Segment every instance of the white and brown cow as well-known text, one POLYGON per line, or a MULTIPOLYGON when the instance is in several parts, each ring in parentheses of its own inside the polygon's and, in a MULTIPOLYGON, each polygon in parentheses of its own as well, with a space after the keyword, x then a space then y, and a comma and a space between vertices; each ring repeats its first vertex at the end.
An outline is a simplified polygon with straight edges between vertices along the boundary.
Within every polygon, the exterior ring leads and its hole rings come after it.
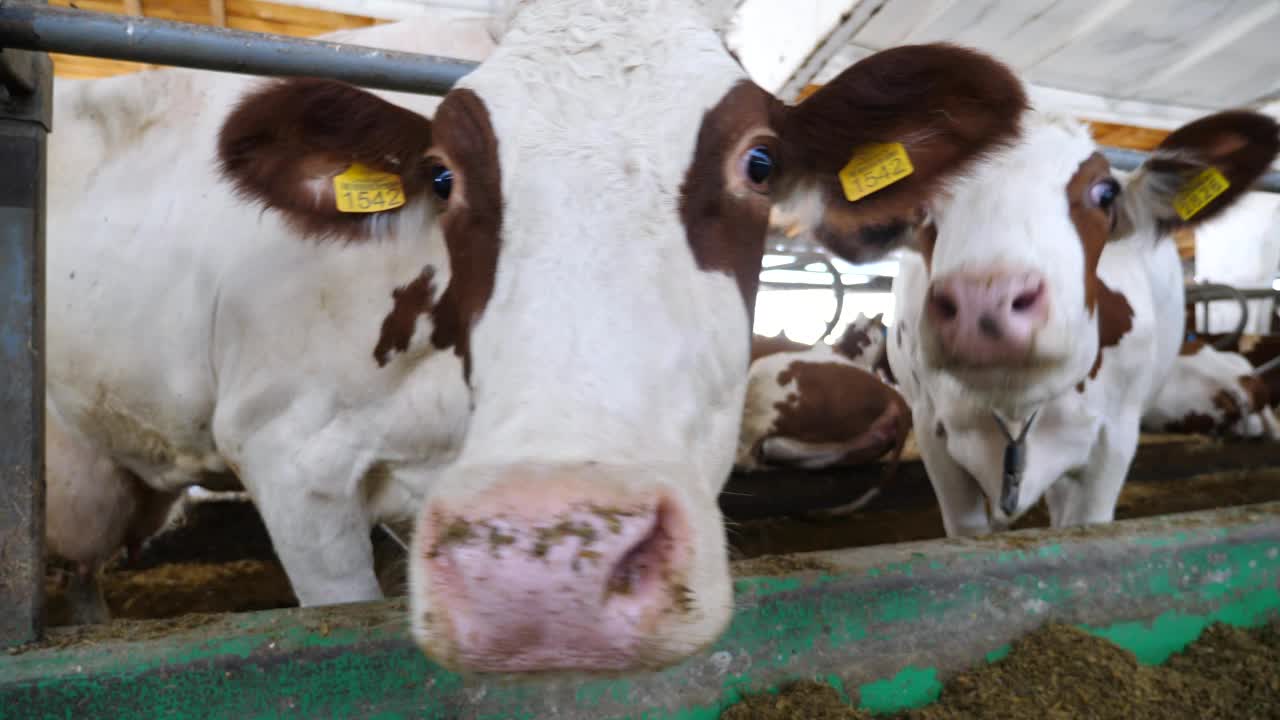
POLYGON ((891 453, 900 454, 910 428, 910 414, 899 392, 876 376, 874 369, 884 353, 884 336, 880 316, 868 318, 860 314, 833 347, 821 342, 811 347, 796 343, 780 345, 772 338, 753 338, 751 363, 735 469, 746 472, 770 467, 825 468, 869 463, 891 453))
MULTIPOLYGON (((597 670, 659 665, 678 660, 714 641, 732 615, 732 593, 717 496, 732 466, 746 384, 752 306, 771 207, 854 243, 861 226, 902 215, 1012 132, 1024 91, 1007 69, 979 53, 942 45, 898 48, 864 59, 799 107, 788 108, 749 80, 721 39, 729 2, 528 0, 501 12, 496 50, 442 100, 432 117, 341 83, 310 79, 274 81, 166 70, 59 88, 50 163, 48 395, 74 432, 152 488, 167 492, 231 471, 254 498, 301 603, 311 605, 379 598, 370 549, 370 524, 383 517, 417 516, 409 570, 412 633, 424 650, 448 666, 479 671, 597 670), (907 144, 915 174, 855 203, 841 197, 837 173, 856 148, 893 139, 907 144), (336 185, 357 163, 386 185, 384 211, 339 212, 336 185)), ((407 51, 430 46, 409 27, 392 46, 407 51)))
POLYGON ((1210 219, 1232 204, 1269 165, 1280 147, 1276 121, 1250 112, 1226 112, 1202 119, 1173 132, 1123 187, 1080 122, 1027 112, 1018 141, 982 165, 932 210, 932 222, 919 233, 919 253, 907 256, 895 285, 899 321, 889 345, 890 361, 912 408, 916 438, 950 535, 980 534, 1006 525, 1045 496, 1054 527, 1109 521, 1138 442, 1140 418, 1168 378, 1183 336, 1183 281, 1171 231, 1210 219), (1230 186, 1187 220, 1174 209, 1207 168, 1215 168, 1230 186), (1021 456, 1005 452, 1034 414, 1021 456))
POLYGON ((1142 416, 1142 428, 1148 431, 1280 440, 1280 427, 1272 406, 1273 402, 1266 380, 1254 374, 1254 367, 1247 358, 1238 353, 1218 350, 1201 340, 1193 340, 1183 344, 1167 378, 1142 416))

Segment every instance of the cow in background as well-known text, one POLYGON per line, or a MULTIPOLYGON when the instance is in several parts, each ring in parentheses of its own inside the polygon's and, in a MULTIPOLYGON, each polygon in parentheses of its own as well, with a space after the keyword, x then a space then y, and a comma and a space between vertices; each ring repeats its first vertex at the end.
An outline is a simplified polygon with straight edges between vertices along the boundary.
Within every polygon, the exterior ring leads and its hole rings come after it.
POLYGON ((1183 276, 1171 232, 1206 221, 1230 207, 1268 167, 1280 148, 1280 127, 1266 115, 1240 111, 1216 114, 1186 125, 1170 135, 1122 186, 1081 122, 1028 112, 1018 141, 983 164, 931 210, 931 221, 918 233, 917 252, 906 257, 894 286, 898 317, 889 351, 890 362, 911 405, 917 443, 940 504, 947 535, 975 535, 1006 527, 1044 496, 1054 527, 1109 521, 1138 443, 1140 419, 1168 379, 1183 338, 1183 276))
POLYGON ((1280 398, 1272 395, 1266 379, 1254 374, 1254 365, 1240 353, 1217 350, 1200 339, 1184 343, 1167 378, 1142 416, 1142 427, 1146 431, 1229 436, 1239 438, 1280 439, 1280 427, 1272 407, 1280 398))
POLYGON ((859 314, 833 346, 821 342, 802 349, 757 349, 759 336, 753 342, 754 360, 751 365, 735 469, 745 471, 776 467, 815 469, 864 464, 892 454, 892 463, 897 461, 910 428, 910 414, 898 391, 876 376, 874 369, 884 355, 884 328, 879 315, 872 318, 859 314))
MULTIPOLYGON (((717 496, 731 469, 746 390, 752 308, 770 213, 854 245, 863 229, 910 211, 1015 132, 1024 91, 1008 69, 983 54, 943 44, 894 48, 861 60, 799 106, 788 107, 751 82, 725 46, 722 34, 734 2, 526 0, 498 13, 495 50, 438 103, 419 98, 395 102, 341 83, 312 79, 263 81, 234 75, 166 70, 58 86, 55 113, 61 120, 50 148, 48 238, 48 396, 58 416, 103 459, 159 493, 233 473, 251 494, 302 605, 354 602, 381 598, 372 560, 370 526, 379 519, 417 518, 410 567, 410 630, 422 649, 448 667, 477 671, 623 670, 674 663, 714 641, 732 616, 732 591, 717 496), (915 167, 909 176, 860 197, 842 191, 839 173, 865 146, 899 142, 915 167)), ((409 23, 399 32, 370 28, 386 48, 431 52, 429 39, 409 23)))

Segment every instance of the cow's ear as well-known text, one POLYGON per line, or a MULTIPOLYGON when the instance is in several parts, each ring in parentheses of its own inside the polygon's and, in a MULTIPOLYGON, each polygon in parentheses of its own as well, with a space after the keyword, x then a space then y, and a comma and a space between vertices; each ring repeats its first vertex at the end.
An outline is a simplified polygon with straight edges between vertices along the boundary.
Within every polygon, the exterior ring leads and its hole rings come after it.
POLYGON ((1007 66, 982 53, 946 43, 898 47, 877 53, 853 65, 801 103, 787 110, 781 134, 782 164, 773 220, 776 227, 790 234, 811 231, 817 240, 848 261, 863 262, 877 259, 913 237, 915 227, 923 218, 923 209, 944 185, 976 160, 1016 137, 1028 102, 1022 84, 1007 66))
POLYGON ((221 171, 241 195, 281 212, 296 228, 308 235, 365 239, 379 225, 371 220, 394 212, 423 193, 429 181, 426 154, 431 145, 430 120, 347 84, 329 80, 293 79, 270 82, 240 100, 224 123, 219 136, 218 152, 221 171))
POLYGON ((1270 116, 1239 110, 1218 113, 1199 119, 1174 131, 1153 151, 1150 158, 1130 177, 1123 194, 1120 231, 1126 234, 1134 227, 1155 221, 1161 233, 1193 227, 1222 213, 1242 197, 1259 177, 1265 173, 1280 151, 1280 126, 1270 116))

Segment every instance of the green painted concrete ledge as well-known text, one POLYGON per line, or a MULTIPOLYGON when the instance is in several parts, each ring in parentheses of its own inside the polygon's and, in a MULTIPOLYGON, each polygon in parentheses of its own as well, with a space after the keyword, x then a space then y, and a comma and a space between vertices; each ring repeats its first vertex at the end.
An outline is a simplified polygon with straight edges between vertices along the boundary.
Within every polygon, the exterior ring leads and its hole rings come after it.
POLYGON ((951 672, 1002 657, 1010 641, 1049 620, 1076 624, 1133 650, 1143 662, 1160 663, 1217 620, 1245 627, 1260 624, 1280 612, 1280 503, 1056 531, 1026 531, 973 540, 949 540, 812 554, 832 570, 775 578, 748 578, 737 581, 737 613, 729 630, 713 648, 667 671, 610 678, 569 677, 524 679, 458 676, 428 662, 406 639, 401 602, 205 618, 203 624, 138 623, 129 641, 90 637, 0 657, 0 719, 106 718, 405 718, 710 720, 745 693, 771 690, 792 679, 815 678, 829 683, 868 710, 886 712, 929 703, 951 672))

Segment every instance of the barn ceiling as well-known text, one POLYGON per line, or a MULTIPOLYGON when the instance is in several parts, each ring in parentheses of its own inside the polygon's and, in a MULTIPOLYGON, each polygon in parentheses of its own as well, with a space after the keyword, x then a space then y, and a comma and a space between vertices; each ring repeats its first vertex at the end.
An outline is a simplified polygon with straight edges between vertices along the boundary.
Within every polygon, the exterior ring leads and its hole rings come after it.
POLYGON ((1280 0, 917 0, 744 0, 737 30, 731 39, 750 71, 772 90, 794 99, 809 86, 828 81, 851 63, 881 49, 908 43, 951 41, 982 49, 1011 64, 1032 86, 1037 105, 1112 123, 1169 128, 1212 110, 1251 106, 1280 116, 1280 0))

